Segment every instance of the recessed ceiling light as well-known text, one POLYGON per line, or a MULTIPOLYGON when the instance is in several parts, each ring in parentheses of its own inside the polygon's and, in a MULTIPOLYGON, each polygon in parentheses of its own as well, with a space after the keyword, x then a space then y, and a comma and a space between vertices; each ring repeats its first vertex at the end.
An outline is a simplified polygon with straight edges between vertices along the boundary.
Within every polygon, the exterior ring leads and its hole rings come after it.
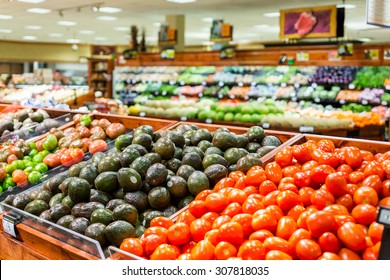
POLYGON ((78 32, 79 34, 90 35, 95 34, 95 31, 91 30, 79 30, 78 32))
POLYGON ((177 3, 181 4, 188 3, 196 2, 196 0, 166 0, 169 2, 177 3))
POLYGON ((80 40, 78 39, 67 39, 66 42, 68 43, 75 44, 80 43, 80 40))
POLYGON ((29 26, 25 26, 25 29, 35 30, 39 30, 42 29, 42 26, 28 25, 29 26))
POLYGON ((17 0, 18 2, 33 3, 41 3, 46 1, 44 0, 17 0))
POLYGON ((351 9, 356 8, 356 5, 350 4, 337 4, 336 7, 339 8, 351 9))
POLYGON ((202 18, 202 21, 207 22, 211 22, 209 23, 213 22, 213 18, 209 17, 205 17, 207 18, 202 18))
POLYGON ((107 41, 107 38, 105 37, 96 37, 95 40, 98 41, 107 41))
POLYGON ((113 7, 100 7, 98 11, 104 13, 117 13, 122 11, 122 9, 113 7))
POLYGON ((14 16, 8 15, 1 15, 0 13, 0 19, 5 20, 12 19, 13 17, 14 16))
POLYGON ((60 38, 58 37, 63 37, 64 35, 60 33, 49 33, 49 37, 55 37, 60 38))
POLYGON ((369 42, 373 39, 369 38, 360 38, 357 40, 364 42, 369 42))
POLYGON ((42 14, 50 13, 51 11, 50 9, 38 8, 29 8, 31 9, 27 9, 27 12, 33 13, 42 14))
POLYGON ((254 28, 266 28, 270 26, 266 24, 260 24, 258 25, 254 25, 254 28))
POLYGON ((35 36, 23 36, 23 39, 26 40, 35 40, 38 38, 35 36))
POLYGON ((12 33, 12 30, 10 29, 0 29, 0 33, 12 33))
POLYGON ((113 30, 118 31, 128 31, 131 29, 128 27, 114 27, 113 30))
POLYGON ((57 23, 58 25, 69 26, 73 26, 77 25, 77 23, 72 21, 58 21, 57 23))
POLYGON ((116 17, 108 16, 101 16, 97 17, 98 20, 107 21, 115 21, 119 18, 116 17))
POLYGON ((279 17, 280 15, 280 13, 278 12, 271 12, 267 13, 262 14, 267 17, 279 17))

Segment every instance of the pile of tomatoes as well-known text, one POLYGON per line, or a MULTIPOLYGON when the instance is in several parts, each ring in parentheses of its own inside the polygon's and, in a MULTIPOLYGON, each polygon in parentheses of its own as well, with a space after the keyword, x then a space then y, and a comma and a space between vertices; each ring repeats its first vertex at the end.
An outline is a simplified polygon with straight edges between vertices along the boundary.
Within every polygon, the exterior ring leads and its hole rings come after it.
POLYGON ((157 217, 151 221, 151 227, 147 229, 142 237, 125 239, 121 245, 121 249, 135 255, 148 259, 168 259, 195 260, 200 259, 289 260, 293 259, 312 260, 366 260, 377 259, 381 243, 383 226, 375 222, 379 205, 390 207, 390 152, 374 155, 370 152, 351 147, 336 148, 333 142, 325 139, 318 142, 311 141, 283 149, 276 154, 273 162, 267 163, 264 169, 258 166, 253 167, 245 174, 239 171, 233 172, 218 182, 213 190, 205 190, 198 194, 187 210, 179 214, 175 222, 165 217, 157 217))

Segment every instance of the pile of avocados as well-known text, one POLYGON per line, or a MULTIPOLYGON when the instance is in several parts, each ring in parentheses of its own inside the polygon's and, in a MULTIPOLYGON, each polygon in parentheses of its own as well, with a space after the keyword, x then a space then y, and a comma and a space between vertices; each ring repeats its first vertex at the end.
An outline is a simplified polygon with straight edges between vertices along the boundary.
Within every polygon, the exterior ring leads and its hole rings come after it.
POLYGON ((227 176, 230 171, 240 170, 245 172, 254 165, 262 165, 260 158, 281 144, 280 140, 273 136, 265 136, 263 129, 257 126, 252 127, 244 134, 238 135, 225 128, 220 128, 214 132, 192 125, 183 124, 172 130, 166 130, 155 133, 150 125, 139 126, 133 133, 119 136, 114 143, 116 148, 106 153, 97 152, 89 162, 81 162, 70 167, 69 171, 57 175, 45 181, 42 188, 33 190, 28 194, 24 193, 7 197, 5 202, 18 208, 97 240, 104 247, 111 244, 119 247, 124 238, 141 236, 154 217, 161 216, 169 217, 190 203, 199 192, 212 188, 221 179, 227 176))

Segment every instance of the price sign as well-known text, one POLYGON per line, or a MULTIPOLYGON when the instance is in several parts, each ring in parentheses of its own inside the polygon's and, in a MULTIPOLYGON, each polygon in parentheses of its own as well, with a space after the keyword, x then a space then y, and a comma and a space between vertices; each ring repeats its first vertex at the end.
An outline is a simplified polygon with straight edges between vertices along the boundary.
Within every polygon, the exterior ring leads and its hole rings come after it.
POLYGON ((179 119, 182 121, 187 121, 187 117, 185 116, 183 116, 179 119))
POLYGON ((346 103, 344 99, 340 99, 339 102, 339 103, 343 105, 344 104, 346 103))
POLYGON ((390 209, 388 208, 380 207, 377 219, 377 222, 384 225, 389 226, 390 226, 390 209))
POLYGON ((234 99, 235 97, 235 95, 231 94, 229 96, 230 99, 234 99))
POLYGON ((383 224, 384 228, 381 241, 381 246, 379 251, 378 260, 389 260, 390 258, 390 253, 388 249, 390 244, 390 208, 382 206, 380 206, 378 212, 377 219, 377 223, 383 224))
POLYGON ((274 94, 272 97, 273 100, 276 100, 277 98, 276 94, 275 96, 274 94))
POLYGON ((182 85, 185 85, 185 83, 186 82, 182 81, 181 80, 180 85, 184 86, 182 85))
POLYGON ((223 94, 219 93, 221 94, 218 94, 218 98, 221 99, 223 98, 223 94))
POLYGON ((176 81, 173 81, 173 80, 168 83, 171 85, 177 84, 176 83, 176 81))
POLYGON ((300 126, 299 128, 299 132, 304 133, 313 133, 314 131, 314 127, 312 126, 300 126))
POLYGON ((203 93, 199 93, 198 96, 199 98, 203 97, 203 93))
POLYGON ((293 102, 296 102, 297 100, 297 96, 296 98, 295 96, 291 98, 292 103, 293 102))
POLYGON ((243 85, 242 81, 241 83, 240 81, 238 84, 239 87, 242 87, 243 85))
POLYGON ((132 82, 132 84, 136 84, 136 80, 133 79, 132 82))
POLYGON ((212 124, 212 119, 207 119, 204 121, 208 124, 212 124))
POLYGON ((203 86, 206 86, 207 84, 204 80, 202 83, 203 86))
POLYGON ((2 224, 5 232, 10 235, 16 238, 17 238, 17 231, 16 226, 19 222, 19 220, 9 215, 4 215, 3 217, 2 224))
POLYGON ((388 105, 388 102, 387 101, 383 101, 382 100, 381 105, 386 106, 388 105))
POLYGON ((355 89, 355 85, 353 84, 349 84, 348 88, 351 90, 355 89))
POLYGON ((221 87, 223 87, 224 86, 224 82, 219 82, 219 84, 217 84, 221 87))
POLYGON ((281 87, 286 87, 288 85, 285 83, 281 83, 281 87))
POLYGON ((145 117, 146 115, 146 113, 144 112, 140 112, 139 115, 141 117, 145 117))
POLYGON ((245 95, 244 98, 244 100, 249 100, 249 96, 247 95, 245 95))
POLYGON ((256 82, 252 82, 251 85, 252 86, 256 86, 256 82))
POLYGON ((362 104, 365 105, 369 104, 368 103, 368 101, 366 100, 362 100, 362 104))
POLYGON ((269 129, 270 127, 270 123, 263 123, 262 126, 264 129, 269 129))
POLYGON ((300 89, 300 84, 299 83, 295 83, 294 86, 294 87, 298 89, 299 87, 300 89))
POLYGON ((163 96, 167 95, 167 93, 168 92, 164 91, 162 93, 163 96))
POLYGON ((317 103, 320 103, 321 102, 320 98, 316 98, 313 100, 317 103))

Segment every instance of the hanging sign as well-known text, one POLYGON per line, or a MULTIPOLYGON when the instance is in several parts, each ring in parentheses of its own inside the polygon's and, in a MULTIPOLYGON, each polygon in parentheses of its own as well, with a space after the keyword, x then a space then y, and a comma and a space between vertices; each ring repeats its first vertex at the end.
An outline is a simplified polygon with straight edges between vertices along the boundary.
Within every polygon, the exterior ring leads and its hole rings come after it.
POLYGON ((225 22, 221 19, 214 19, 212 23, 210 39, 211 42, 223 43, 224 42, 229 42, 233 40, 233 27, 228 23, 223 23, 225 22))
POLYGON ((160 28, 158 36, 158 41, 160 46, 173 46, 177 44, 177 30, 168 26, 169 25, 161 25, 160 28))
POLYGON ((368 0, 366 1, 367 5, 366 9, 367 13, 366 19, 368 24, 381 26, 384 27, 390 27, 390 0, 368 0))

